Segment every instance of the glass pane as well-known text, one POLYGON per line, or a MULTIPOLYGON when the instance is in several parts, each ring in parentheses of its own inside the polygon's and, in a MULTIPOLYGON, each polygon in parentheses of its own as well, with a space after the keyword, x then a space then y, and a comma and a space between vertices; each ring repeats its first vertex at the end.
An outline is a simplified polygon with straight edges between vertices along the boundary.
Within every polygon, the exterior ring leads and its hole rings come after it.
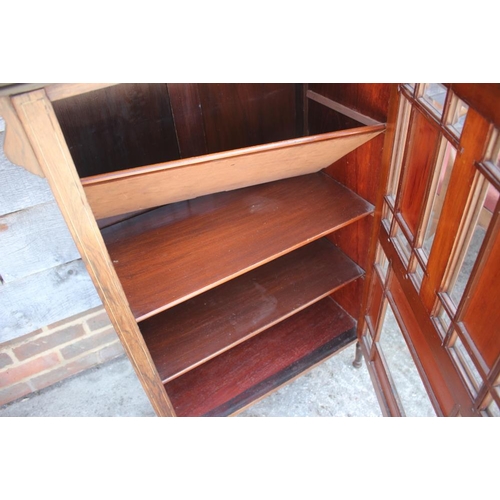
POLYGON ((475 396, 482 385, 482 378, 464 345, 457 333, 455 332, 450 343, 449 347, 453 354, 453 358, 466 382, 473 396, 475 396))
POLYGON ((423 89, 422 96, 424 104, 426 104, 429 109, 439 116, 441 116, 443 110, 446 97, 447 89, 442 84, 438 83, 428 83, 423 85, 423 89))
POLYGON ((486 157, 486 161, 500 169, 500 132, 497 128, 493 133, 490 143, 488 147, 488 151, 486 157))
POLYGON ((387 189, 387 194, 389 195, 389 199, 393 207, 400 176, 403 153, 404 152, 408 128, 411 106, 408 100, 401 95, 399 106, 397 126, 390 171, 387 189))
POLYGON ((450 129, 454 135, 459 138, 462 132, 465 120, 469 107, 461 100, 456 97, 454 97, 451 104, 449 114, 449 121, 450 129))
POLYGON ((396 232, 394 238, 393 236, 393 241, 398 252, 401 258, 407 267, 409 260, 411 253, 411 247, 409 242, 404 234, 398 224, 396 224, 396 232))
POLYGON ((424 237, 423 248, 428 256, 429 255, 433 244, 435 233, 443 205, 444 200, 448 186, 456 156, 456 150, 448 141, 443 140, 437 162, 437 175, 435 189, 432 201, 431 210, 424 237))
POLYGON ((500 409, 498 405, 494 399, 489 396, 488 399, 492 398, 491 399, 491 401, 488 405, 483 413, 484 416, 493 417, 500 417, 500 409))
POLYGON ((415 271, 413 274, 413 282, 417 290, 421 290, 420 289, 424 276, 424 271, 419 262, 417 261, 416 260, 415 271))
POLYGON ((383 207, 382 220, 382 224, 383 222, 385 229, 389 234, 390 230, 393 218, 393 214, 388 205, 385 201, 383 207))
POLYGON ((413 95, 415 87, 415 83, 405 83, 404 85, 413 95))
POLYGON ((478 193, 473 212, 466 234, 459 261, 450 284, 449 290, 449 294, 456 307, 459 304, 470 276, 486 234, 487 228, 491 219, 491 213, 490 209, 493 210, 500 194, 480 175, 477 192, 478 193))
POLYGON ((384 252, 379 242, 377 244, 376 262, 378 265, 376 268, 379 273, 382 282, 385 283, 387 275, 389 264, 387 257, 384 252))
POLYGON ((443 306, 440 306, 440 308, 437 317, 439 324, 440 328, 438 330, 443 340, 445 336, 449 329, 451 324, 451 320, 448 314, 443 306))
POLYGON ((365 325, 365 329, 363 335, 366 344, 369 350, 371 350, 372 344, 372 338, 371 334, 368 329, 365 325))
POLYGON ((387 308, 378 345, 382 352, 391 376, 394 386, 393 388, 399 397, 405 414, 412 417, 422 416, 426 417, 435 416, 435 413, 424 386, 399 326, 396 320, 390 304, 387 308))

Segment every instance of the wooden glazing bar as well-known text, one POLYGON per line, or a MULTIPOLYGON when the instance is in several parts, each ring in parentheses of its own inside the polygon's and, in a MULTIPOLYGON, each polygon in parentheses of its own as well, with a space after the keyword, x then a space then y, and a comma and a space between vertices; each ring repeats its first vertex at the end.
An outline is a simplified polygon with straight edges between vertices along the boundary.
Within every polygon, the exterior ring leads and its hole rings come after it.
POLYGON ((409 334, 409 340, 418 356, 418 362, 426 374, 427 379, 438 404, 436 410, 445 415, 449 413, 457 401, 463 409, 463 415, 474 415, 471 409, 471 402, 467 391, 457 373, 450 357, 442 345, 442 341, 431 318, 425 308, 418 293, 409 279, 406 278, 407 272, 395 248, 389 241, 387 232, 382 226, 379 239, 394 271, 395 277, 391 282, 390 292, 395 299, 397 310, 400 312, 409 334))

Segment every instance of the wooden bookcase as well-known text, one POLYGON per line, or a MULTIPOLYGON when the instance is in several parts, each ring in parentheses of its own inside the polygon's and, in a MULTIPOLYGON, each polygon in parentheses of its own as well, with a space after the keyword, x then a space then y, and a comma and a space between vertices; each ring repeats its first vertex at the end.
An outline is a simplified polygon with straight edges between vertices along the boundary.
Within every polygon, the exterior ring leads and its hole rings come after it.
POLYGON ((376 89, 359 84, 356 95, 343 92, 337 99, 338 85, 271 84, 141 85, 124 84, 113 86, 50 85, 11 95, 3 105, 14 111, 20 126, 12 128, 26 148, 18 162, 47 177, 85 263, 118 334, 158 415, 165 416, 222 416, 235 414, 357 340, 357 322, 362 307, 364 270, 369 260, 376 188, 379 183, 384 124, 391 86, 382 84, 376 89))
POLYGON ((7 124, 4 150, 11 160, 38 175, 46 177, 102 301, 157 415, 233 415, 358 340, 356 352, 364 355, 384 415, 406 414, 384 352, 383 325, 390 307, 425 393, 438 416, 500 416, 500 314, 496 298, 500 292, 500 84, 85 84, 17 85, 0 88, 0 112, 7 124))

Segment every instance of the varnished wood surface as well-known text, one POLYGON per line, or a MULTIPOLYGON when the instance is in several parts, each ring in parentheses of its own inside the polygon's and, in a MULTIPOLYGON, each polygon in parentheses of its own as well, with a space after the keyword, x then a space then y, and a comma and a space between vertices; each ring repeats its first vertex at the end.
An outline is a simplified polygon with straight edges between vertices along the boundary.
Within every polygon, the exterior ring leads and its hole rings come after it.
POLYGON ((12 101, 44 173, 49 183, 84 262, 117 333, 158 416, 176 416, 164 389, 134 318, 128 306, 123 290, 110 261, 101 235, 86 199, 73 162, 51 103, 44 90, 39 90, 14 97, 12 101))
POLYGON ((471 107, 472 107, 489 121, 494 123, 496 127, 500 127, 500 83, 483 83, 479 84, 467 83, 454 83, 448 84, 455 93, 471 107))
POLYGON ((197 84, 201 105, 208 153, 218 152, 295 138, 296 133, 295 85, 288 83, 247 83, 243 84, 221 83, 197 84))
POLYGON ((102 230, 105 241, 135 317, 141 320, 179 303, 338 229, 368 214, 373 209, 371 205, 324 174, 318 173, 203 197, 195 200, 168 205, 102 230))
POLYGON ((137 167, 143 165, 172 160, 180 158, 168 93, 166 84, 120 84, 55 102, 54 107, 80 177, 85 177, 115 170, 137 167))
POLYGON ((396 202, 403 218, 412 234, 415 236, 420 218, 425 208, 424 202, 439 144, 440 135, 439 128, 429 121, 418 110, 413 110, 410 124, 409 137, 404 161, 400 193, 396 202))
POLYGON ((326 239, 320 239, 177 306, 142 322, 140 328, 159 373, 165 383, 187 371, 273 325, 300 311, 309 305, 323 298, 340 287, 362 275, 362 270, 326 239))
MULTIPOLYGON (((374 205, 383 182, 381 164, 385 135, 384 133, 365 143, 340 159, 325 170, 326 173, 374 205)), ((385 122, 388 116, 388 97, 391 91, 397 92, 397 84, 378 84, 374 86, 359 84, 354 85, 336 84, 310 85, 310 87, 348 107, 357 111, 363 115, 385 122)), ((365 218, 330 235, 332 241, 363 268, 368 269, 371 263, 368 258, 373 230, 373 217, 365 218)), ((363 292, 364 282, 358 280, 348 286, 344 287, 335 294, 335 300, 350 314, 362 322, 361 299, 363 292)), ((315 131, 322 130, 315 128, 327 126, 329 121, 328 112, 336 113, 312 101, 310 105, 310 126, 315 131)), ((339 125, 343 127, 356 125, 352 119, 339 115, 339 125)))
POLYGON ((380 83, 314 83, 309 85, 309 90, 339 103, 353 110, 382 123, 386 123, 391 87, 394 84, 380 83))
POLYGON ((485 247, 485 255, 471 284, 465 292, 468 297, 462 317, 463 324, 481 360, 486 364, 488 373, 500 357, 500 308, 498 302, 500 291, 500 216, 497 207, 485 247))
POLYGON ((224 416, 229 415, 277 388, 318 362, 326 358, 355 339, 355 321, 330 298, 326 298, 284 321, 213 359, 165 385, 178 416, 224 416))
POLYGON ((453 255, 456 237, 463 222, 463 216, 471 206, 470 189, 477 171, 474 164, 481 159, 486 146, 486 140, 490 125, 482 116, 473 109, 469 109, 462 134, 460 147, 457 152, 457 156, 454 164, 444 201, 427 267, 428 271, 423 280, 421 292, 422 301, 430 314, 433 309, 436 298, 436 293, 440 291, 447 266, 453 255))
POLYGON ((381 133, 383 126, 363 127, 356 129, 233 151, 135 169, 84 179, 83 183, 87 197, 97 219, 199 197, 222 191, 231 190, 281 179, 316 172, 336 161, 343 156, 381 133))
POLYGON ((186 158, 203 155, 208 153, 205 135, 205 131, 203 119, 203 111, 198 91, 198 85, 190 83, 179 83, 171 84, 167 84, 180 154, 180 158, 186 158))
POLYGON ((421 365, 422 369, 426 374, 428 382, 437 403, 438 409, 443 415, 448 415, 452 410, 455 404, 459 404, 462 408, 461 412, 463 416, 477 416, 477 412, 473 409, 470 397, 445 348, 428 313, 425 308, 416 289, 407 277, 407 272, 396 250, 382 224, 381 226, 379 240, 390 262, 395 275, 389 285, 389 290, 395 302, 396 308, 401 315, 409 335, 409 343, 416 354, 416 363, 421 365))
POLYGON ((333 100, 319 94, 311 90, 307 90, 307 98, 311 99, 325 106, 350 118, 364 125, 368 126, 375 125, 379 125, 380 122, 369 117, 333 100))

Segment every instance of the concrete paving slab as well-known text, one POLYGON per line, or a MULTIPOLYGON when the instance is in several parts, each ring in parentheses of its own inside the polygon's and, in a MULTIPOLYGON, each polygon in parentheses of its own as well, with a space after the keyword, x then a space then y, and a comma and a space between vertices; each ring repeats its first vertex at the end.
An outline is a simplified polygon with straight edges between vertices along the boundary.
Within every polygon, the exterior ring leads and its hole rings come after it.
MULTIPOLYGON (((112 361, 66 380, 0 408, 0 417, 149 417, 154 416, 154 412, 138 380, 128 359, 123 356, 112 361)), ((304 416, 369 417, 382 416, 366 366, 357 369, 352 366, 354 355, 354 346, 350 346, 311 371, 243 412, 240 417, 281 417, 304 416)))

